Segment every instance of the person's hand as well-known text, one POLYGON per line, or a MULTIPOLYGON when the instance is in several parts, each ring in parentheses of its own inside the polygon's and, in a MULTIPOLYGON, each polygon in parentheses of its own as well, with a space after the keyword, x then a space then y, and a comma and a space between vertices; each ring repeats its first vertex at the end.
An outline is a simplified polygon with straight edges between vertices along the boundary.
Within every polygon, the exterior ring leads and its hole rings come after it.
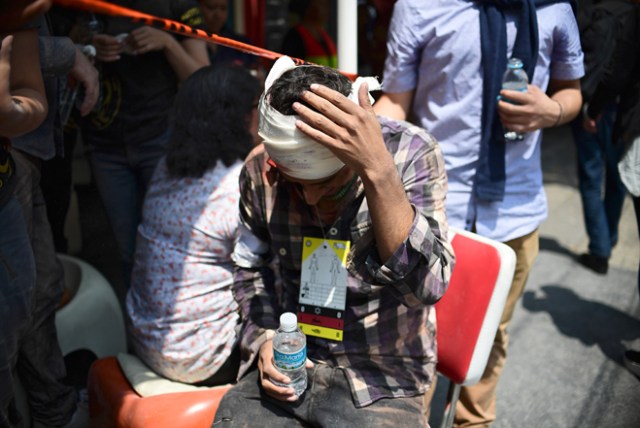
POLYGON ((554 126, 558 118, 559 110, 558 104, 554 101, 538 87, 534 85, 528 85, 528 92, 523 92, 508 90, 501 90, 500 95, 502 99, 498 103, 498 114, 505 129, 521 133, 525 133, 548 127, 554 126), (507 99, 512 102, 505 101, 507 99))
POLYGON ((92 64, 90 60, 85 56, 79 48, 76 48, 76 55, 74 64, 68 75, 78 84, 81 84, 84 88, 84 98, 80 107, 80 112, 81 116, 85 116, 91 111, 98 99, 99 95, 99 74, 97 70, 92 64))
POLYGON ((150 27, 144 26, 131 31, 127 40, 127 42, 133 51, 135 55, 143 54, 154 51, 162 51, 167 47, 173 38, 173 36, 165 31, 150 27))
MULTIPOLYGON (((268 340, 260 348, 258 359, 258 369, 260 373, 260 379, 262 387, 267 395, 277 400, 293 402, 297 401, 298 398, 293 387, 280 387, 271 382, 271 379, 281 383, 290 383, 291 380, 286 376, 278 371, 273 362, 273 345, 272 340, 268 340)), ((313 368, 313 363, 307 359, 306 364, 306 368, 313 368)))
POLYGON ((111 62, 119 60, 124 50, 124 42, 120 41, 113 36, 105 34, 98 34, 93 36, 91 44, 96 48, 96 60, 104 62, 111 62))
POLYGON ((14 107, 14 103, 11 95, 10 88, 11 60, 10 62, 12 48, 13 36, 9 35, 3 39, 0 48, 0 118, 4 118, 14 107))
POLYGON ((384 143, 379 122, 370 102, 366 82, 358 89, 359 106, 341 94, 322 85, 314 84, 302 96, 303 100, 318 111, 314 111, 300 103, 294 103, 293 108, 302 119, 295 124, 301 131, 328 148, 346 165, 363 177, 380 167, 393 165, 391 157, 384 143))

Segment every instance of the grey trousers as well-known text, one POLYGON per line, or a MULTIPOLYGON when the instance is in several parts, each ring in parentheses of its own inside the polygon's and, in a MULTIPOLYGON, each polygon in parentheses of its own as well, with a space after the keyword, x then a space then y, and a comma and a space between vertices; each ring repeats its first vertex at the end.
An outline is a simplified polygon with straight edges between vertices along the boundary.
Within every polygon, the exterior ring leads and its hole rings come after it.
POLYGON ((388 427, 392 428, 405 427, 426 427, 424 415, 422 395, 404 398, 381 399, 363 408, 355 407, 347 379, 343 370, 322 364, 316 364, 314 368, 308 370, 308 388, 296 403, 285 402, 273 399, 264 394, 259 381, 259 370, 254 370, 238 382, 223 398, 217 411, 212 428, 249 427, 261 426, 268 427, 284 426, 289 427, 388 427))
POLYGON ((70 420, 76 408, 77 397, 74 388, 66 385, 62 381, 66 374, 63 356, 58 343, 55 321, 55 312, 62 295, 64 287, 64 270, 56 255, 51 229, 47 218, 45 202, 40 187, 40 172, 37 166, 16 150, 12 152, 17 166, 17 185, 14 195, 22 206, 35 262, 36 273, 31 322, 20 334, 17 364, 17 372, 27 393, 33 422, 49 427, 63 426, 70 420))

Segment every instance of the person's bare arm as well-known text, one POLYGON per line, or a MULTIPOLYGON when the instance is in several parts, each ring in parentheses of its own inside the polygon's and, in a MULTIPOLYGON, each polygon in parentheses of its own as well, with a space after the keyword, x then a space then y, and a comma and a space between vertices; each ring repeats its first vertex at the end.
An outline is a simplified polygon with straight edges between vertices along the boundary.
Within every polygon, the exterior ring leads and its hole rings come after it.
POLYGON ((206 49, 206 45, 204 41, 188 38, 179 42, 173 35, 165 31, 146 26, 135 29, 131 32, 127 40, 130 45, 134 50, 135 54, 139 55, 154 51, 163 51, 167 60, 171 65, 173 69, 181 82, 195 71, 204 66, 209 65, 209 58, 206 49))
POLYGON ((19 28, 26 23, 35 19, 40 15, 44 13, 51 7, 51 0, 0 0, 0 33, 9 33, 19 28))
POLYGON ((13 36, 8 36, 3 39, 0 52, 0 135, 9 138, 24 134, 37 128, 44 120, 48 112, 48 108, 42 76, 40 69, 38 33, 36 29, 17 31, 13 36))
POLYGON ((99 72, 81 50, 80 48, 76 47, 75 60, 72 68, 69 72, 70 77, 74 79, 76 83, 82 85, 84 89, 84 98, 79 109, 81 116, 85 116, 91 111, 98 99, 99 95, 99 72))
POLYGON ((507 102, 503 99, 498 102, 498 113, 503 125, 510 130, 518 132, 531 132, 536 130, 560 125, 568 122, 577 116, 581 107, 582 99, 579 80, 570 80, 566 81, 556 80, 551 80, 548 91, 549 95, 545 93, 538 87, 530 84, 527 92, 522 92, 507 90, 501 90, 500 95, 504 98, 508 99, 514 103, 507 102))
POLYGON ((376 114, 398 120, 406 120, 408 116, 413 98, 414 91, 406 91, 408 92, 396 93, 384 93, 374 105, 373 108, 376 114))
POLYGON ((392 157, 385 146, 377 117, 369 101, 366 84, 361 85, 359 93, 359 106, 337 92, 323 86, 314 84, 303 96, 303 100, 316 109, 317 113, 299 103, 294 103, 293 107, 303 120, 297 122, 298 129, 330 149, 343 163, 353 169, 360 177, 363 183, 373 227, 380 259, 385 263, 406 239, 413 223, 415 213, 407 197, 392 157))

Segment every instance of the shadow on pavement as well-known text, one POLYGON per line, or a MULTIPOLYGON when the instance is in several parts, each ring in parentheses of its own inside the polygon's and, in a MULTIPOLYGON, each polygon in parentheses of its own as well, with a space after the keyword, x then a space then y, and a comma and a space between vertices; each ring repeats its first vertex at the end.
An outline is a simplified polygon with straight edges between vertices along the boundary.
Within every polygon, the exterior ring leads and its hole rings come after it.
POLYGON ((577 259, 578 256, 570 250, 561 244, 554 238, 539 236, 539 247, 540 251, 547 251, 552 252, 570 257, 570 258, 577 259))
POLYGON ((533 291, 525 291, 521 305, 530 312, 545 312, 549 314, 561 334, 580 340, 586 346, 598 346, 605 356, 616 363, 622 366, 622 355, 626 349, 623 342, 637 339, 640 328, 640 320, 612 307, 600 302, 584 299, 573 291, 567 288, 555 285, 548 285, 540 287, 544 296, 537 296, 533 291))

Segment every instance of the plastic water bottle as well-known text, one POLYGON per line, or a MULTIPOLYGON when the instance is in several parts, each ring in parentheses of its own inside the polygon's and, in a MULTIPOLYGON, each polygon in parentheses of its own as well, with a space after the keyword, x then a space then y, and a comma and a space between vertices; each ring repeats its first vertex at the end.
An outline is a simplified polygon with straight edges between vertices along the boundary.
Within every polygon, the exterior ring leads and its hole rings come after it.
MULTIPOLYGON (((502 89, 504 89, 522 92, 527 92, 528 85, 529 81, 526 72, 523 68, 523 64, 521 60, 517 58, 511 58, 508 62, 506 70, 503 77, 502 89)), ((524 138, 524 134, 511 131, 505 130, 504 136, 505 140, 510 141, 521 140, 524 138)), ((506 101, 511 102, 510 100, 504 99, 506 101)))
POLYGON ((307 385, 306 358, 306 337, 298 327, 297 322, 297 317, 294 313, 288 312, 280 315, 280 325, 273 339, 274 364, 279 371, 287 376, 291 380, 291 384, 285 384, 272 380, 273 383, 279 386, 294 388, 297 395, 301 396, 306 389, 307 385))

